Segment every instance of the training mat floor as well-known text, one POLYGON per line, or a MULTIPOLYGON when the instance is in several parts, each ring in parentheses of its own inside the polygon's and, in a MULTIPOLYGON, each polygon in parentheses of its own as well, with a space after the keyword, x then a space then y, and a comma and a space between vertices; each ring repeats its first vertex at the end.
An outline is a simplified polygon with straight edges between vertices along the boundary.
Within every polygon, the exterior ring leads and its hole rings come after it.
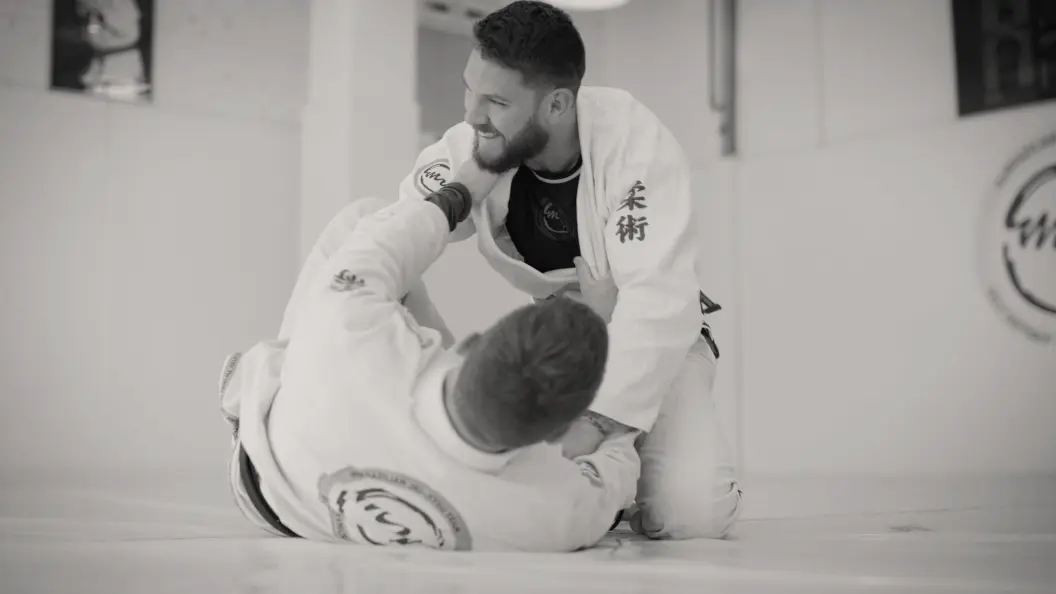
POLYGON ((926 477, 872 478, 834 477, 747 477, 743 482, 746 508, 731 538, 717 541, 653 542, 628 532, 626 523, 593 550, 563 555, 462 553, 378 549, 315 543, 265 536, 244 521, 230 502, 222 472, 210 477, 174 472, 46 476, 38 472, 0 473, 0 590, 3 594, 336 593, 595 593, 831 593, 886 592, 902 594, 943 592, 1056 594, 1056 477, 926 477))

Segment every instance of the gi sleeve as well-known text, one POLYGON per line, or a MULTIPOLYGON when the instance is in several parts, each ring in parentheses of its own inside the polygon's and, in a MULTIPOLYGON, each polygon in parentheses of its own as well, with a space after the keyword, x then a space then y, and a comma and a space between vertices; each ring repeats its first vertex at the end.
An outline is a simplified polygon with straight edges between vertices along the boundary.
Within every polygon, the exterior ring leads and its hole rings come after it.
MULTIPOLYGON (((466 124, 460 124, 449 129, 440 140, 422 150, 418 157, 412 170, 401 182, 399 188, 399 200, 421 201, 451 181, 454 176, 458 142, 459 129, 466 124)), ((416 286, 412 287, 405 300, 405 305, 410 312, 422 325, 440 331, 444 347, 453 346, 455 339, 445 320, 431 299, 424 282, 419 282, 416 286)), ((475 228, 471 217, 466 217, 449 236, 448 241, 456 243, 474 236, 475 228)))
POLYGON ((388 202, 372 198, 361 198, 347 205, 333 217, 316 241, 303 264, 284 312, 283 320, 279 332, 279 339, 288 339, 305 307, 307 296, 321 283, 320 278, 326 278, 327 265, 332 255, 339 249, 361 219, 385 207, 388 202))
POLYGON ((310 288, 306 288, 308 302, 300 315, 313 318, 330 327, 337 319, 343 331, 357 333, 366 332, 398 311, 401 300, 420 279, 425 270, 442 254, 449 234, 449 222, 441 209, 425 200, 415 201, 399 201, 367 214, 357 221, 340 246, 330 257, 310 288))
POLYGON ((579 466, 581 473, 572 514, 565 537, 564 550, 571 551, 596 545, 610 529, 618 513, 633 503, 640 473, 640 459, 633 443, 639 432, 633 431, 605 440, 594 453, 576 458, 575 463, 579 466))
POLYGON ((606 375, 590 410, 634 428, 649 432, 656 420, 661 402, 683 364, 689 350, 701 331, 700 302, 696 274, 699 241, 689 184, 689 168, 681 148, 665 128, 659 126, 651 137, 633 139, 637 146, 631 153, 645 157, 629 156, 622 166, 626 181, 625 196, 613 207, 605 226, 605 245, 613 279, 618 289, 617 302, 609 324, 610 346, 606 375))
MULTIPOLYGON (((460 127, 465 125, 461 124, 448 130, 441 139, 421 151, 410 174, 403 179, 399 187, 399 200, 422 200, 451 181, 461 162, 457 157, 460 153, 457 149, 460 127)), ((458 242, 469 238, 476 232, 471 218, 466 218, 456 228, 449 238, 450 242, 458 242)))
POLYGON ((454 346, 456 341, 454 335, 431 299, 424 281, 420 279, 417 283, 413 285, 404 299, 404 305, 418 323, 422 326, 436 330, 441 334, 442 344, 446 349, 454 346))

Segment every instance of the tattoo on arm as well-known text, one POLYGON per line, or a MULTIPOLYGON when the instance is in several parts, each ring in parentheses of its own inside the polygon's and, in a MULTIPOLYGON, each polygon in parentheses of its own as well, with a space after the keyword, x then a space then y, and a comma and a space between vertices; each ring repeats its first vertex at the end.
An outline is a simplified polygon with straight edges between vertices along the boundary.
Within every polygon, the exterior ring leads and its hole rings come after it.
POLYGON ((635 429, 603 415, 588 410, 583 416, 585 420, 589 422, 602 433, 605 438, 615 435, 634 431, 635 429))

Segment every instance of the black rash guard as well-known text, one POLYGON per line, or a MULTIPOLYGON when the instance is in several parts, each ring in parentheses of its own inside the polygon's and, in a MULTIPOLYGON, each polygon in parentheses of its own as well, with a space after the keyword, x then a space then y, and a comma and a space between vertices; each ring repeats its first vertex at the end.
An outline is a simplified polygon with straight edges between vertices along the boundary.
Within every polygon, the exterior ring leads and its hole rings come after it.
POLYGON ((569 171, 557 174, 537 172, 522 165, 513 178, 510 195, 506 227, 514 246, 524 258, 525 263, 544 273, 554 270, 574 268, 573 258, 580 256, 580 248, 578 240, 576 200, 582 161, 580 157, 569 171))

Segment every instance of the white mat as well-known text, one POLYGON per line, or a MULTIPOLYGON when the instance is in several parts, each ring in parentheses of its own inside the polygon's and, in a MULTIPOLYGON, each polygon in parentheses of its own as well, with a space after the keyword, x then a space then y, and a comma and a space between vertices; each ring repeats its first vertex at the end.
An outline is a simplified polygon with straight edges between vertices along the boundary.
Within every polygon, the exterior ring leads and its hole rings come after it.
POLYGON ((803 592, 812 594, 866 592, 916 593, 949 592, 995 593, 1004 592, 1056 593, 1056 477, 852 479, 760 478, 744 482, 749 506, 732 538, 724 541, 651 542, 625 532, 614 534, 595 550, 566 555, 496 554, 382 550, 271 538, 248 526, 229 503, 222 477, 92 476, 56 478, 8 473, 0 476, 0 591, 4 594, 172 593, 219 594, 235 592, 315 593, 460 593, 517 594, 526 592, 625 593, 803 592))

